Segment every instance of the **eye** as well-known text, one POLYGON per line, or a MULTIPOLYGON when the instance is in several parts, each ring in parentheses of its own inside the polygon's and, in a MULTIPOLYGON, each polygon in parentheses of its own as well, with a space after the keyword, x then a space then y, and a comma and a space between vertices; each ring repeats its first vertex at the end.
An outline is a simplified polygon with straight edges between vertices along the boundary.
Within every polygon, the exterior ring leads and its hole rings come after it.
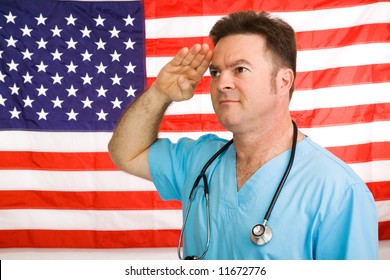
POLYGON ((234 70, 238 73, 242 73, 247 71, 248 69, 244 67, 240 67, 242 66, 238 67, 234 70))
POLYGON ((220 76, 220 71, 219 71, 215 69, 210 69, 210 73, 211 77, 216 77, 220 76))

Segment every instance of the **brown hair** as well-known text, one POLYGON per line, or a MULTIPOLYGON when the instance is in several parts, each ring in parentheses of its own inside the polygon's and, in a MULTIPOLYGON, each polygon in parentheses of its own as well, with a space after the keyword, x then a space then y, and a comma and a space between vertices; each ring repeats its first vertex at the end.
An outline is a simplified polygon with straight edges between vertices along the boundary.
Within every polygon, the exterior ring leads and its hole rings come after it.
MULTIPOLYGON (((257 34, 263 37, 266 41, 266 48, 273 54, 276 70, 278 70, 282 67, 289 67, 293 72, 296 77, 296 60, 297 54, 295 32, 291 26, 288 23, 281 19, 273 16, 266 12, 257 12, 249 10, 233 13, 217 21, 209 33, 214 45, 216 45, 220 39, 228 35, 245 34, 257 34)), ((290 90, 290 100, 294 89, 294 82, 290 90)))

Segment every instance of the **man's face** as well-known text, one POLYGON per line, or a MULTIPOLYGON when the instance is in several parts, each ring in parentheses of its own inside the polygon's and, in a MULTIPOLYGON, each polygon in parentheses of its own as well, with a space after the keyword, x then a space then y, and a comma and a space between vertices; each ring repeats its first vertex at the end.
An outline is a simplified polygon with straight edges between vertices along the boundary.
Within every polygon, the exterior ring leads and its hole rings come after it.
POLYGON ((276 104, 278 97, 276 93, 275 76, 274 66, 271 57, 271 53, 265 49, 265 41, 261 36, 252 34, 241 34, 237 35, 232 35, 222 38, 215 47, 214 53, 210 67, 211 81, 210 89, 213 106, 216 113, 221 124, 230 131, 238 133, 258 127, 261 122, 269 121, 277 108, 276 104))

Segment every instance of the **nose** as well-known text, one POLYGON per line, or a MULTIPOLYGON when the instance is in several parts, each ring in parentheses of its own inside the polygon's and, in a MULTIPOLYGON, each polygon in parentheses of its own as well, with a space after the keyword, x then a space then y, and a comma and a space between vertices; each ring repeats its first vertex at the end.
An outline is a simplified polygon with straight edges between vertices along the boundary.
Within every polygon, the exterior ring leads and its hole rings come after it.
POLYGON ((231 76, 229 72, 221 72, 219 76, 214 78, 213 81, 214 82, 216 87, 219 92, 224 92, 229 91, 234 89, 235 85, 234 86, 234 81, 232 75, 231 76))

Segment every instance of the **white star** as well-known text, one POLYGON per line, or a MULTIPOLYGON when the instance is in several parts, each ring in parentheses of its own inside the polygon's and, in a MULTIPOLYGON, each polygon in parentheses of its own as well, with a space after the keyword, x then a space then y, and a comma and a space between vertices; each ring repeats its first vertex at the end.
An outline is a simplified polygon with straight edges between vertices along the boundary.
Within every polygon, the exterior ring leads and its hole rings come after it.
POLYGON ((0 50, 0 58, 2 58, 2 53, 4 52, 0 50))
POLYGON ((40 88, 36 88, 38 92, 38 96, 44 95, 45 96, 46 96, 46 92, 48 89, 43 87, 42 83, 40 88))
POLYGON ((96 89, 96 90, 98 93, 98 97, 102 96, 106 97, 106 94, 107 90, 102 87, 104 86, 101 86, 100 89, 96 89))
POLYGON ((76 96, 76 92, 79 90, 77 88, 76 90, 72 84, 71 87, 69 89, 65 89, 68 91, 68 97, 73 96, 77 97, 76 96))
POLYGON ((117 84, 120 85, 120 82, 122 78, 120 76, 119 78, 117 74, 115 74, 115 77, 110 78, 113 82, 112 86, 113 85, 117 84))
POLYGON ((109 38, 117 37, 115 38, 119 38, 119 32, 122 32, 119 30, 117 30, 115 26, 114 26, 112 30, 109 30, 110 34, 111 32, 111 37, 109 38))
POLYGON ((66 113, 68 116, 68 121, 72 120, 72 119, 76 121, 77 121, 77 118, 76 118, 79 113, 75 113, 73 109, 70 109, 72 110, 68 113, 66 113))
POLYGON ((27 48, 25 52, 21 52, 23 55, 23 59, 30 59, 31 61, 31 57, 33 54, 32 52, 31 54, 27 48))
POLYGON ((99 18, 94 18, 94 19, 96 22, 96 26, 100 25, 104 26, 104 24, 105 18, 101 18, 100 13, 98 17, 99 18))
POLYGON ((3 79, 7 76, 4 74, 2 74, 1 70, 0 73, 0 81, 5 82, 5 79, 3 79))
POLYGON ((90 37, 90 34, 92 30, 90 30, 85 26, 84 30, 79 30, 81 31, 83 35, 82 34, 82 38, 87 37, 91 38, 90 37))
POLYGON ((32 83, 32 80, 33 76, 31 76, 27 71, 26 75, 23 75, 24 81, 24 83, 32 83))
POLYGON ((98 69, 98 73, 105 73, 105 68, 106 70, 107 66, 104 66, 102 63, 102 61, 99 66, 94 66, 98 69))
POLYGON ((121 108, 121 103, 124 101, 119 101, 117 97, 116 98, 113 102, 112 100, 111 102, 113 105, 113 109, 116 108, 122 109, 121 108))
POLYGON ((46 45, 48 42, 43 40, 43 38, 40 38, 42 39, 38 42, 39 41, 35 42, 38 44, 38 49, 42 48, 46 49, 46 45))
POLYGON ((16 70, 14 71, 18 71, 17 68, 19 64, 15 63, 13 59, 12 58, 11 63, 7 63, 7 64, 9 67, 9 71, 16 70))
POLYGON ((74 65, 72 60, 69 65, 66 65, 66 66, 68 69, 68 73, 72 72, 76 73, 76 69, 78 66, 79 65, 74 65))
POLYGON ((8 15, 9 16, 5 15, 4 16, 7 20, 6 24, 7 23, 11 22, 14 23, 15 23, 14 19, 17 17, 15 15, 14 17, 10 11, 8 15))
POLYGON ((11 95, 16 94, 14 95, 18 95, 20 93, 18 92, 20 88, 16 86, 16 83, 14 83, 12 87, 9 87, 10 90, 11 88, 11 95))
POLYGON ((131 18, 130 14, 129 16, 128 14, 127 18, 123 18, 123 19, 126 23, 125 26, 130 25, 134 26, 133 25, 133 21, 135 20, 135 18, 131 18))
POLYGON ((115 50, 113 54, 110 54, 111 57, 112 55, 112 62, 116 60, 116 61, 120 62, 119 58, 121 55, 122 54, 118 54, 116 50, 115 50))
POLYGON ((48 19, 44 17, 43 16, 41 12, 39 17, 35 17, 35 18, 37 21, 37 25, 43 24, 44 25, 45 25, 45 21, 48 19))
POLYGON ((91 58, 92 54, 89 54, 87 49, 84 54, 80 54, 83 56, 83 61, 84 61, 86 60, 91 61, 91 58))
POLYGON ((61 81, 63 78, 64 77, 59 76, 58 71, 54 77, 52 75, 53 83, 54 84, 59 83, 57 84, 62 84, 61 81))
POLYGON ((130 48, 133 49, 134 49, 134 44, 136 43, 132 41, 130 37, 127 42, 124 42, 124 43, 126 46, 126 50, 130 48))
POLYGON ((7 47, 14 46, 12 47, 16 47, 16 42, 18 42, 18 40, 13 39, 12 34, 9 39, 5 39, 6 42, 7 40, 8 45, 7 43, 7 47))
POLYGON ((46 68, 49 66, 42 63, 44 62, 42 60, 41 62, 38 66, 37 64, 38 70, 38 72, 46 72, 46 68))
POLYGON ((83 109, 84 108, 88 107, 91 108, 92 108, 91 104, 94 102, 88 99, 90 98, 86 97, 87 98, 83 101, 81 101, 84 105, 83 109))
POLYGON ((57 59, 60 61, 61 61, 61 57, 63 53, 60 53, 57 48, 56 51, 53 53, 51 53, 53 57, 53 61, 57 59))
POLYGON ((100 37, 99 42, 95 42, 95 43, 97 46, 97 50, 101 49, 105 50, 105 46, 106 42, 103 42, 101 38, 100 37))
POLYGON ((14 111, 9 111, 11 114, 11 119, 15 118, 19 119, 19 115, 21 112, 22 111, 18 111, 15 106, 13 110, 14 111))
POLYGON ((29 29, 27 25, 25 25, 25 26, 22 30, 22 28, 19 29, 23 32, 22 36, 27 36, 31 37, 31 34, 30 34, 33 29, 29 29))
POLYGON ((75 21, 78 19, 76 17, 75 19, 71 13, 69 17, 65 17, 65 18, 67 21, 67 25, 75 25, 75 21))
POLYGON ((79 42, 73 41, 73 40, 72 36, 69 41, 66 41, 66 42, 68 46, 67 50, 68 49, 72 48, 75 49, 76 49, 76 44, 79 42))
POLYGON ((30 99, 30 98, 28 95, 26 99, 23 99, 24 105, 24 107, 31 107, 32 109, 32 102, 35 100, 30 99))
POLYGON ((39 117, 38 120, 45 119, 43 120, 47 120, 46 116, 48 115, 47 111, 46 113, 42 108, 40 112, 35 112, 37 113, 39 117))
POLYGON ((98 116, 99 117, 98 120, 106 120, 106 115, 107 117, 108 113, 105 113, 102 108, 101 111, 98 113, 96 113, 98 116))
POLYGON ((54 104, 53 108, 60 107, 58 108, 62 108, 62 104, 64 101, 59 99, 58 95, 55 100, 51 100, 54 104))
POLYGON ((131 85, 129 88, 129 89, 126 90, 127 94, 128 93, 127 97, 131 96, 134 97, 135 97, 135 95, 136 89, 133 89, 131 85))
POLYGON ((134 73, 134 70, 136 66, 133 66, 131 62, 130 61, 128 66, 126 66, 124 67, 128 70, 127 71, 126 73, 130 73, 128 72, 134 73))
POLYGON ((85 73, 87 74, 83 77, 80 78, 83 80, 83 85, 88 84, 92 85, 91 84, 91 79, 92 81, 93 77, 89 77, 88 73, 85 73))
POLYGON ((0 105, 1 105, 5 106, 5 102, 7 99, 2 97, 1 93, 0 95, 0 105))
POLYGON ((54 29, 51 29, 52 33, 53 33, 53 37, 57 36, 60 37, 61 37, 61 34, 60 34, 62 31, 62 29, 59 29, 57 25, 56 25, 54 29))

